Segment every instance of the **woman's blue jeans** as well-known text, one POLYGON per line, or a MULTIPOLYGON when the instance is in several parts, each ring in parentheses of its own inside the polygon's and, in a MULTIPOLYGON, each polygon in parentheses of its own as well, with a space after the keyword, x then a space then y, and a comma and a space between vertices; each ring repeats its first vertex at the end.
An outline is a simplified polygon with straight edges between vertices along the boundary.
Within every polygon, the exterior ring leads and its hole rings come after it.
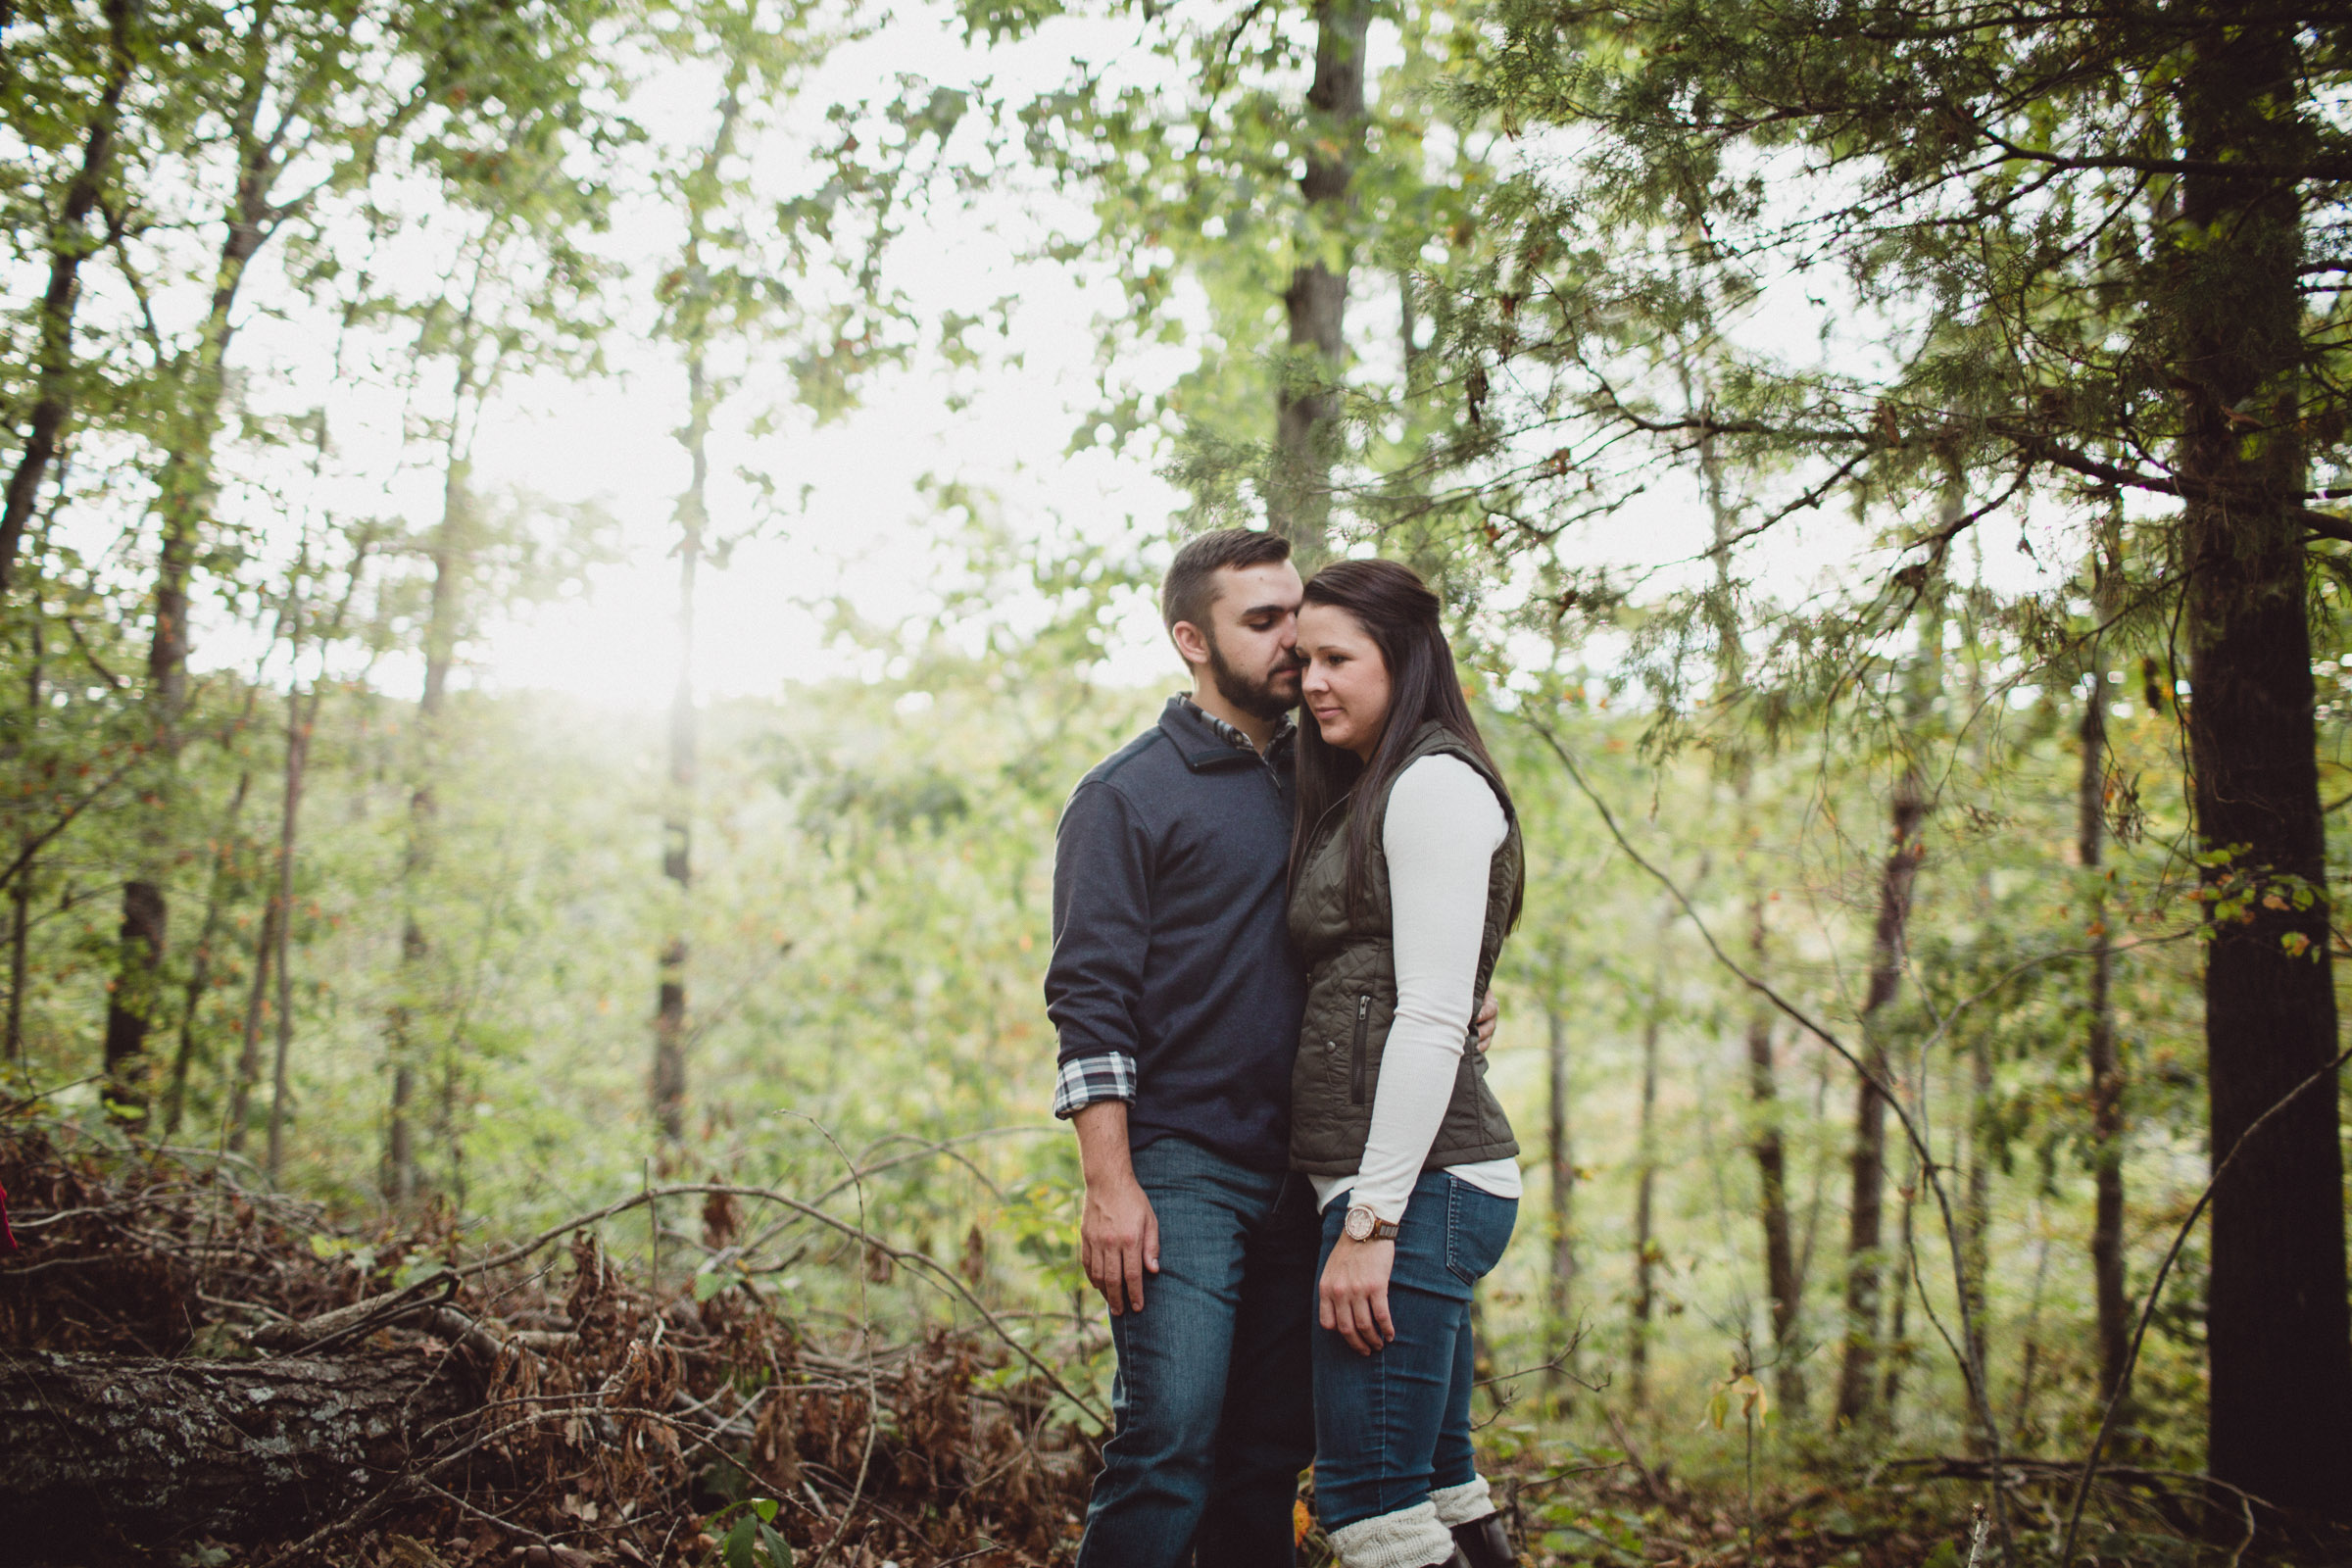
MULTIPOLYGON (((1396 1338, 1373 1355, 1357 1353, 1338 1333, 1316 1325, 1312 1336, 1316 1441, 1315 1493, 1318 1517, 1327 1531, 1410 1508, 1428 1499, 1433 1491, 1468 1484, 1476 1474, 1470 1438, 1474 1352, 1470 1315, 1472 1289, 1498 1262, 1513 1230, 1518 1205, 1439 1171, 1424 1173, 1415 1186, 1397 1239, 1387 1299, 1396 1338)), ((1316 1276, 1341 1236, 1348 1199, 1342 1196, 1325 1208, 1316 1276)))
POLYGON ((1119 1365, 1113 1391, 1114 1434, 1104 1446, 1078 1558, 1080 1568, 1288 1568, 1295 1562, 1294 1512, 1299 1475, 1312 1458, 1314 1435, 1307 1333, 1313 1310, 1316 1221, 1311 1185, 1304 1176, 1243 1167, 1186 1140, 1163 1138, 1133 1153, 1134 1172, 1153 1206, 1160 1237, 1160 1271, 1143 1278, 1145 1307, 1109 1319, 1119 1365))

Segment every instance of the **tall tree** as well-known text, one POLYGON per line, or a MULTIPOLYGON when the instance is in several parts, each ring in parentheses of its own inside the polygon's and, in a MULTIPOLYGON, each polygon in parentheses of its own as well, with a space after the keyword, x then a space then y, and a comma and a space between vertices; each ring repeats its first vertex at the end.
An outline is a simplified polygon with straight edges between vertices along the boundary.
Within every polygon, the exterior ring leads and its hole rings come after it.
MULTIPOLYGON (((2125 1276, 2124 1077, 2116 1030, 2109 872, 2104 862, 2107 826, 2109 662, 2103 642, 2095 635, 2088 643, 2082 716, 2077 735, 2081 755, 2077 802, 2077 854, 2087 889, 2085 1043, 2094 1211, 2090 1249, 2094 1286, 2094 1317, 2102 1399, 2114 1398, 2123 1386, 2130 1349, 2131 1307, 2125 1276)), ((2117 613, 2121 567, 2121 529, 2111 526, 2092 562, 2093 603, 2102 622, 2117 613)), ((1980 1042, 1978 1052, 1989 1054, 1989 1042, 1980 1042)), ((1979 1071, 1988 1077, 1988 1059, 1979 1071)))
MULTIPOLYGON (((1844 1302, 1845 1328, 1835 1415, 1841 1427, 1869 1420, 1880 1392, 1874 1383, 1881 1345, 1880 1309, 1886 1258, 1883 1227, 1886 1175, 1886 1088, 1893 1087, 1888 1009, 1899 994, 1905 962, 1914 887, 1924 852, 1922 830, 1931 803, 1922 758, 1926 737, 1919 732, 1935 689, 1933 670, 1941 658, 1941 615, 1925 593, 1919 613, 1920 647, 1901 664, 1903 715, 1888 805, 1888 843, 1879 875, 1869 969, 1859 1016, 1865 1044, 1851 1152, 1844 1302)), ((1898 1274, 1897 1291, 1908 1288, 1898 1274)))
POLYGON ((2276 1128, 2238 1148, 2253 1126, 2336 1054, 2337 1029, 2306 599, 2310 431, 2332 417, 2332 379, 2306 373, 2324 325, 2304 306, 2305 268, 2338 260, 2307 249, 2305 204, 2325 210, 2352 168, 2314 94, 2337 59, 2334 27, 2215 3, 2193 9, 2179 54, 2179 215, 2164 233, 2154 271, 2178 423, 2169 482, 2180 495, 2191 699, 2185 714, 2200 858, 2213 911, 2205 983, 2212 1157, 2237 1157, 2213 1199, 2207 1310, 2210 1372, 2208 1464, 2216 1477, 2286 1505, 2352 1518, 2352 1317, 2347 1310, 2344 1193, 2337 1098, 2331 1083, 2282 1105, 2276 1128), (2306 168, 2321 178, 2306 189, 2293 176, 2306 168), (2234 163, 2271 172, 2247 178, 2234 163))
POLYGON ((1648 1397, 1648 1360, 1656 1299, 1655 1271, 1661 1256, 1656 1238, 1654 1204, 1659 1156, 1656 1116, 1662 1004, 1659 994, 1665 976, 1662 964, 1652 977, 1650 1004, 1644 1009, 1641 1031, 1640 1093, 1636 1139, 1636 1198, 1633 1224, 1633 1286, 1630 1304, 1631 1325, 1627 1350, 1628 1396, 1636 1408, 1646 1408, 1648 1397))
MULTIPOLYGON (((32 867, 28 861, 20 864, 9 885, 9 999, 0 1045, 0 1056, 14 1066, 24 1060, 24 1001, 29 979, 32 867)), ((47 650, 35 584, 36 603, 27 620, 28 646, 25 666, 24 734, 20 741, 27 741, 47 702, 47 650)), ((37 848, 26 834, 18 839, 20 857, 31 855, 37 848)))
MULTIPOLYGON (((198 1054, 203 1001, 211 989, 242 844, 239 828, 254 777, 251 765, 241 766, 219 823, 200 925, 182 993, 176 1044, 165 1093, 163 1127, 166 1140, 176 1134, 185 1113, 189 1082, 198 1054)), ((235 728, 240 732, 250 725, 261 690, 260 672, 248 688, 244 712, 235 728)))
MULTIPOLYGON (((1544 999, 1546 1030, 1546 1159, 1549 1204, 1547 1219, 1549 1252, 1546 1276, 1546 1306, 1553 1343, 1572 1348, 1576 1340, 1572 1317, 1577 1271, 1575 1213, 1576 1171, 1572 1131, 1569 1030, 1565 1000, 1552 992, 1544 999)), ((1569 1352, 1564 1348, 1547 1371, 1547 1381, 1557 1390, 1572 1369, 1565 1364, 1569 1352)))
POLYGON ((725 309, 711 289, 711 222, 727 193, 721 167, 732 155, 755 67, 765 83, 776 63, 760 45, 767 41, 755 20, 730 54, 710 138, 697 166, 680 186, 686 232, 670 318, 683 355, 688 405, 686 423, 677 435, 689 465, 688 482, 676 505, 678 576, 676 618, 676 670, 668 718, 666 775, 662 827, 662 870, 674 889, 667 906, 671 923, 659 954, 651 1101, 662 1138, 674 1145, 682 1136, 688 1038, 687 986, 692 881, 692 842, 698 712, 694 674, 697 589, 710 538, 710 438, 716 392, 712 385, 711 339, 725 309))
MULTIPOLYGON (((1774 1010, 1759 997, 1749 1000, 1744 1034, 1753 1128, 1750 1148, 1758 1171, 1758 1218, 1761 1231, 1776 1391, 1785 1414, 1801 1416, 1809 1398, 1798 1339, 1803 1291, 1794 1256, 1787 1197, 1787 1161, 1773 1046, 1774 1010)), ((1712 530, 1713 584, 1708 606, 1709 628, 1715 643, 1714 703, 1720 713, 1739 712, 1748 669, 1732 557, 1740 518, 1715 442, 1710 434, 1700 439, 1695 457, 1712 530)), ((1746 960, 1753 974, 1770 972, 1769 892, 1759 862, 1761 829, 1755 801, 1756 738, 1740 722, 1718 742, 1734 799, 1737 865, 1745 905, 1746 960)), ((1683 367, 1684 402, 1696 406, 1695 367, 1683 367)))

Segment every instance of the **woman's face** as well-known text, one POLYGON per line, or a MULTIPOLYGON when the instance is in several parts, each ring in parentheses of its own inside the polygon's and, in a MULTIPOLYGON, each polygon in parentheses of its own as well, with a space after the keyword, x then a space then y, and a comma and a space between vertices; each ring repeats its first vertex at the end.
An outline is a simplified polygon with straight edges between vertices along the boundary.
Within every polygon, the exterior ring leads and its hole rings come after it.
POLYGON ((1325 604, 1308 603, 1298 613, 1297 651, 1303 661, 1301 696, 1326 744, 1351 752, 1367 762, 1383 732, 1391 701, 1392 681, 1383 654, 1358 619, 1348 610, 1325 604))

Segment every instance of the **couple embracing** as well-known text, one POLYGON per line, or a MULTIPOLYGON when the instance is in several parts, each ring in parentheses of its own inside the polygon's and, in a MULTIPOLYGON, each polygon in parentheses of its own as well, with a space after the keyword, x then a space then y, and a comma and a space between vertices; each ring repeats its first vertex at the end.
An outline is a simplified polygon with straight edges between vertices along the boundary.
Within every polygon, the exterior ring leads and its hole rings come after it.
POLYGON ((1485 1081, 1486 995, 1499 948, 1520 910, 1524 862, 1514 809, 1462 695, 1434 594, 1407 567, 1377 560, 1335 563, 1302 584, 1279 536, 1234 529, 1196 537, 1179 550, 1162 587, 1162 616, 1195 680, 1144 734, 1088 773, 1068 801, 1057 833, 1048 1004, 1060 1042, 1055 1112, 1075 1122, 1084 1173, 1083 1267, 1106 1299, 1117 1359, 1113 1421, 1079 1552, 1079 1568, 1288 1568, 1298 1475, 1312 1460, 1317 1512, 1345 1568, 1498 1568, 1514 1560, 1470 1446, 1471 1287, 1498 1261, 1514 1224, 1520 1182, 1512 1131, 1485 1081))

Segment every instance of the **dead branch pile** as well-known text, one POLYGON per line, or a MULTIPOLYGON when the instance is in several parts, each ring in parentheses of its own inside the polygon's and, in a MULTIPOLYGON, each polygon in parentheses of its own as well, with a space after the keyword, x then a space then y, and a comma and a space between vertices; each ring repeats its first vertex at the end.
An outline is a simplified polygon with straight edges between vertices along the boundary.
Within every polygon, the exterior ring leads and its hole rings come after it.
MULTIPOLYGON (((128 1558, 170 1545, 183 1561, 268 1565, 699 1565, 718 1561, 725 1530, 759 1497, 800 1563, 1053 1565, 1069 1559, 1095 1456, 1087 1434, 1054 1417, 1050 1372, 983 1333, 936 1329, 914 1344, 820 1341, 740 1277, 701 1301, 687 1289, 658 1299, 616 1266, 585 1226, 568 1230, 568 1267, 552 1249, 467 1262, 443 1217, 370 1236, 334 1231, 317 1207, 243 1187, 205 1161, 66 1151, 38 1124, 0 1123, 0 1177, 24 1250, 0 1261, 0 1537, 59 1562, 128 1558)), ((705 1190, 705 1239, 722 1249, 737 1223, 730 1194, 705 1190)))

